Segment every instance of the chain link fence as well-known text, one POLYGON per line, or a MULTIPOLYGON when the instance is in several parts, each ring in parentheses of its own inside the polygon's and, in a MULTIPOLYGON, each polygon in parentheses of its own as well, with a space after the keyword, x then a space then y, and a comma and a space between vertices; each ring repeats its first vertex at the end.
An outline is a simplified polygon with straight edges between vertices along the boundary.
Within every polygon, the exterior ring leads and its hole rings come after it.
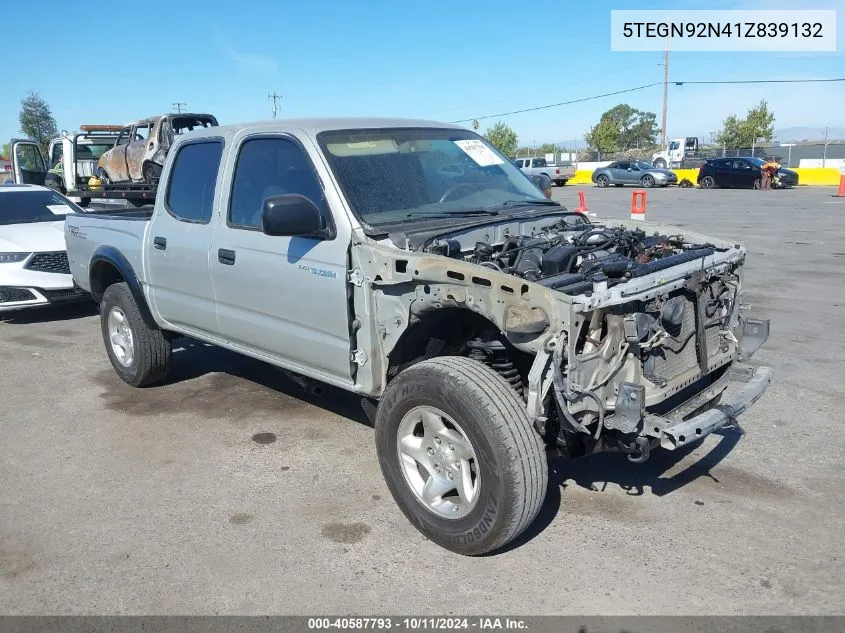
MULTIPOLYGON (((845 158, 845 139, 827 142, 784 144, 766 144, 744 148, 730 148, 714 146, 701 146, 693 158, 703 160, 708 158, 750 156, 761 158, 772 158, 785 167, 800 167, 802 159, 808 167, 837 167, 845 158)), ((648 149, 632 149, 610 153, 602 153, 587 149, 577 151, 578 162, 627 160, 640 160, 651 163, 652 155, 660 149, 656 146, 648 149)))

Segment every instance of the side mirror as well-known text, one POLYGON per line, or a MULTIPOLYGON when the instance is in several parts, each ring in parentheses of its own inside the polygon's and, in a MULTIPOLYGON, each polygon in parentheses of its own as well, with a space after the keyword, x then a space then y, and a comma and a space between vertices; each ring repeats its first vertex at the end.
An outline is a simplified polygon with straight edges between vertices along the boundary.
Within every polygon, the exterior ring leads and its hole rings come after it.
POLYGON ((322 215, 317 206, 307 197, 297 194, 285 194, 265 199, 262 209, 262 227, 265 234, 273 236, 303 236, 330 239, 334 237, 333 232, 330 227, 324 227, 322 215))

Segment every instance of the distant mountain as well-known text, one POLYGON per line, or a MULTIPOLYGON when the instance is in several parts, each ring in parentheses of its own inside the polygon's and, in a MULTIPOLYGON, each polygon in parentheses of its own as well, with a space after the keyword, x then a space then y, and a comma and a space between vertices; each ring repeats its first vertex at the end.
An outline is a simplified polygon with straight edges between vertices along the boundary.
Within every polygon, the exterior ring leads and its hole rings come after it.
MULTIPOLYGON (((775 130, 774 133, 774 138, 783 143, 807 141, 823 141, 825 134, 825 127, 807 127, 797 126, 775 130)), ((845 139, 845 128, 841 127, 830 127, 827 132, 827 138, 830 140, 838 140, 845 139)))

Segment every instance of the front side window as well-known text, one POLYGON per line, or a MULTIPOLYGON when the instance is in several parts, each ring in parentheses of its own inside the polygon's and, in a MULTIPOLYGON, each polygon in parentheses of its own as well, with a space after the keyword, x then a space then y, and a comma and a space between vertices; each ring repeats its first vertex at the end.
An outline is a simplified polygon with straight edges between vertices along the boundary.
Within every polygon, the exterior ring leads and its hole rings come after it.
POLYGON ((223 146, 221 140, 184 144, 179 150, 170 173, 166 202, 166 207, 170 214, 182 221, 200 223, 208 223, 212 215, 215 188, 223 146))
POLYGON ((229 213, 229 225, 245 228, 261 228, 263 203, 267 198, 288 194, 298 194, 308 198, 326 215, 326 207, 323 190, 319 179, 305 152, 299 144, 289 138, 273 137, 252 138, 244 142, 240 149, 233 181, 229 213))
POLYGON ((523 172, 479 135, 464 130, 432 128, 373 129, 328 131, 318 134, 318 142, 352 210, 368 225, 376 227, 435 217, 457 217, 473 214, 496 213, 510 205, 550 203, 523 172))
POLYGON ((39 149, 36 145, 29 143, 21 143, 16 146, 15 150, 16 158, 21 170, 32 172, 45 172, 46 168, 44 164, 44 159, 39 149))

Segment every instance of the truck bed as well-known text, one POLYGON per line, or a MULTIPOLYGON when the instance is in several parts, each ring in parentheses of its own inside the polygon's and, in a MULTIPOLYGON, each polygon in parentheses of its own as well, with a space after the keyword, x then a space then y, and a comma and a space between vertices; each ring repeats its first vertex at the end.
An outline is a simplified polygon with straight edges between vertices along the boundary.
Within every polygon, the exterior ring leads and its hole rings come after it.
POLYGON ((153 206, 130 208, 72 214, 66 216, 64 231, 68 258, 71 271, 78 284, 86 290, 90 291, 90 267, 92 259, 98 251, 108 250, 118 252, 127 259, 132 268, 139 276, 143 275, 142 248, 146 231, 153 212, 153 206))

